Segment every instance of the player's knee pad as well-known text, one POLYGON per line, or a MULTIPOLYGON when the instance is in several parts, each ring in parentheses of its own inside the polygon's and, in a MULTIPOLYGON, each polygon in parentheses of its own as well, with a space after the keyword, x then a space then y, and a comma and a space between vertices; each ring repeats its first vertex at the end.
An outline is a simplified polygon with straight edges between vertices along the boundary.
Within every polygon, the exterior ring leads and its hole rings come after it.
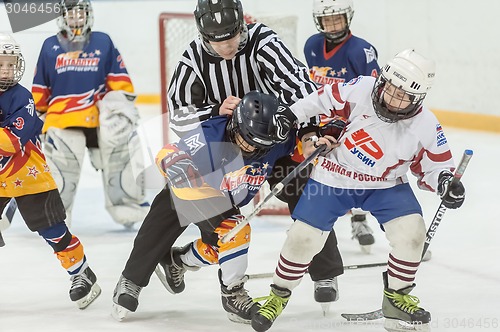
POLYGON ((287 232, 287 238, 283 247, 281 254, 285 259, 301 263, 309 263, 315 255, 321 251, 327 239, 330 232, 325 231, 309 225, 299 220, 296 220, 287 232))
POLYGON ((63 222, 37 231, 53 249, 62 266, 71 274, 77 274, 86 264, 86 260, 83 247, 78 238, 71 233, 64 222, 63 222))
MULTIPOLYGON (((248 223, 244 228, 239 231, 231 240, 226 243, 222 243, 218 240, 218 259, 221 272, 220 278, 224 285, 228 285, 237 280, 241 280, 244 276, 248 265, 248 251, 251 235, 251 228, 248 223)), ((215 231, 219 235, 219 239, 232 229, 233 229, 243 216, 241 215, 235 215, 222 221, 215 231)))
POLYGON ((86 140, 82 131, 73 129, 62 129, 52 127, 46 132, 44 143, 44 153, 52 175, 57 185, 64 205, 67 211, 71 210, 78 183, 80 176, 82 164, 86 146, 86 140))
POLYGON ((397 253, 397 257, 408 260, 419 261, 422 251, 426 236, 425 222, 421 215, 417 214, 411 214, 406 216, 398 217, 383 224, 386 237, 389 241, 394 253, 397 253))

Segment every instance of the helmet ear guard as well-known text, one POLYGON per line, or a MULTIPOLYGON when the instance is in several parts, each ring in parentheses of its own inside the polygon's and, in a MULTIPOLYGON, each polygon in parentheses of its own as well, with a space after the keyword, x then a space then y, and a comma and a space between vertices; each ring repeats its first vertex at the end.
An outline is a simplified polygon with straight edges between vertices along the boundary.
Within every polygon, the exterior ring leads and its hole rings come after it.
POLYGON ((432 86, 435 76, 435 62, 424 57, 416 52, 412 49, 408 49, 399 53, 382 68, 372 91, 372 102, 376 113, 379 118, 386 122, 394 122, 410 118, 416 115, 420 110, 427 93, 432 86), (403 91, 407 95, 410 102, 408 106, 396 111, 392 111, 387 107, 384 96, 388 83, 403 91))

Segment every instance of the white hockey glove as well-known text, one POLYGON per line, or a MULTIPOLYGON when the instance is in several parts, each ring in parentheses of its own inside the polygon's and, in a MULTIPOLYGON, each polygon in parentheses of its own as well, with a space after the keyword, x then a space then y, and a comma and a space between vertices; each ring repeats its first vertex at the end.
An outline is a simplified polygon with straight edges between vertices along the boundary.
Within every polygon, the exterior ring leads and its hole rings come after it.
POLYGON ((137 109, 134 104, 136 98, 135 94, 130 93, 123 91, 110 91, 105 95, 103 99, 97 102, 97 107, 99 108, 100 134, 101 141, 111 146, 115 146, 126 143, 130 134, 136 129, 139 118, 139 114, 137 109))

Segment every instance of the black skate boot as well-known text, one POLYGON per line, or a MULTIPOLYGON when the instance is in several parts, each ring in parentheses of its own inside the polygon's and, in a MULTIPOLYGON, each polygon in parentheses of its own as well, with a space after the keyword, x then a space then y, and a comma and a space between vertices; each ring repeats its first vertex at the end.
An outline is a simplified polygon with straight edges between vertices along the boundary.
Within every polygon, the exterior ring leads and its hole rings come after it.
POLYGON ((251 324, 252 318, 260 308, 259 304, 254 302, 252 298, 248 295, 248 291, 244 288, 244 284, 248 279, 247 275, 243 279, 232 283, 228 286, 226 286, 222 283, 221 276, 221 270, 219 270, 219 280, 221 284, 221 295, 222 305, 228 316, 229 320, 238 323, 251 324))
POLYGON ((415 331, 423 332, 430 331, 429 324, 431 320, 431 316, 429 312, 418 306, 420 300, 415 296, 408 295, 416 285, 414 284, 399 290, 395 290, 388 288, 387 272, 383 272, 384 286, 384 296, 382 306, 382 311, 385 318, 384 328, 388 331, 392 332, 415 331))
POLYGON ((200 269, 200 267, 193 266, 189 266, 183 263, 180 256, 188 252, 189 248, 190 250, 191 243, 190 243, 182 247, 173 247, 170 252, 171 259, 170 263, 164 260, 159 263, 165 273, 164 277, 160 273, 158 267, 155 271, 158 276, 160 280, 168 291, 173 294, 177 294, 183 292, 185 288, 184 275, 187 270, 196 271, 200 269))
POLYGON ((352 235, 352 239, 357 239, 361 248, 364 253, 371 253, 371 245, 373 245, 375 241, 372 229, 367 225, 366 215, 362 214, 360 215, 354 215, 351 217, 352 235))
POLYGON ((270 295, 265 297, 257 298, 253 301, 267 300, 261 307, 255 315, 252 320, 252 327, 255 331, 259 332, 263 332, 268 330, 276 319, 281 313, 286 306, 289 300, 291 295, 291 291, 285 288, 282 288, 272 284, 271 289, 270 295))
POLYGON ((129 312, 135 312, 138 306, 138 298, 141 291, 142 287, 135 284, 135 283, 121 275, 117 284, 114 290, 113 298, 112 315, 116 320, 121 321, 127 316, 129 312))
POLYGON ((80 309, 84 309, 94 301, 101 293, 101 289, 97 283, 96 284, 97 279, 90 267, 87 267, 81 274, 72 276, 71 277, 72 284, 69 293, 71 300, 75 302, 80 309))
POLYGON ((337 278, 336 277, 315 281, 314 284, 314 298, 316 302, 320 303, 322 307, 323 313, 325 315, 327 314, 331 303, 337 301, 339 297, 337 278))

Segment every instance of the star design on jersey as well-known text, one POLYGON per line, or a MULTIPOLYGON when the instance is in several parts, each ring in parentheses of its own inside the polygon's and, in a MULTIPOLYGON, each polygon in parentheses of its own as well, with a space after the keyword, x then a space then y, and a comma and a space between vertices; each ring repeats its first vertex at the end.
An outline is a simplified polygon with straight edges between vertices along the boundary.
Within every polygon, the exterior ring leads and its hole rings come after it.
POLYGON ((17 177, 16 181, 15 181, 12 183, 16 186, 14 187, 22 187, 22 183, 23 181, 18 178, 17 177))
POLYGON ((345 75, 347 72, 347 70, 344 66, 341 70, 342 75, 345 75))
POLYGON ((36 168, 36 166, 32 166, 34 167, 28 167, 28 171, 29 169, 27 176, 32 176, 36 179, 38 174, 40 173, 36 168))
POLYGON ((44 172, 46 173, 50 172, 50 168, 48 164, 43 164, 44 172))
POLYGON ((334 76, 338 73, 333 69, 331 69, 329 72, 331 76, 334 76))
POLYGON ((254 175, 257 171, 255 168, 252 168, 250 172, 254 175))
POLYGON ((7 183, 3 181, 2 181, 0 185, 1 187, 5 189, 7 187, 7 183))
POLYGON ((269 163, 267 162, 263 164, 263 169, 267 169, 269 167, 269 163))
POLYGON ((89 54, 90 57, 94 57, 95 54, 92 52, 90 53, 89 54))
POLYGON ((98 49, 97 48, 94 52, 96 56, 97 54, 97 56, 101 55, 101 51, 98 49))

